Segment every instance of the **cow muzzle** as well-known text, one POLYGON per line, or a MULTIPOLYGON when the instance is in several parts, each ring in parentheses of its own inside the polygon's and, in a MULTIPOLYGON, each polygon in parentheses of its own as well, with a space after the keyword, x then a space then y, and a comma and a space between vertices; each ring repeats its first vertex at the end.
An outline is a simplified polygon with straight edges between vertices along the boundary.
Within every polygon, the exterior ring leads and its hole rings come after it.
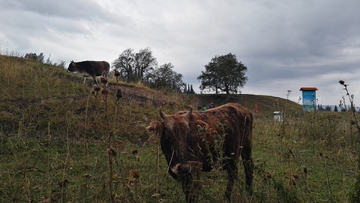
POLYGON ((190 173, 191 171, 191 165, 189 164, 176 164, 175 166, 171 168, 171 171, 177 175, 186 174, 190 173))

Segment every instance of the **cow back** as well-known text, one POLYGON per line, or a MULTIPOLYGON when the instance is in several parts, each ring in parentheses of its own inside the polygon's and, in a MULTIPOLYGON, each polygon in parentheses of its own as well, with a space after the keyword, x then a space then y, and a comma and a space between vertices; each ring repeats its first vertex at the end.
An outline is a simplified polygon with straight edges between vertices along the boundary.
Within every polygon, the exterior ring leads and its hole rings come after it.
POLYGON ((76 68, 80 73, 86 73, 91 76, 99 76, 103 75, 106 77, 107 77, 109 72, 110 66, 108 62, 104 61, 84 61, 80 62, 75 62, 76 68))
MULTIPOLYGON (((240 104, 232 103, 228 103, 228 104, 204 111, 194 111, 191 115, 190 120, 196 124, 192 130, 192 141, 189 143, 196 143, 200 145, 202 150, 201 154, 209 154, 208 148, 212 154, 215 157, 219 154, 213 150, 216 140, 217 142, 220 135, 223 143, 223 146, 224 154, 227 157, 238 159, 241 153, 241 149, 252 149, 252 131, 253 117, 251 112, 240 104), (204 123, 207 132, 199 133, 198 129, 200 121, 204 123), (206 139, 206 142, 201 141, 206 139)), ((206 165, 211 167, 207 161, 208 157, 201 157, 204 165, 204 170, 206 170, 206 165)), ((188 112, 186 111, 176 113, 180 116, 188 112)), ((195 149, 197 147, 193 146, 191 148, 195 149)))

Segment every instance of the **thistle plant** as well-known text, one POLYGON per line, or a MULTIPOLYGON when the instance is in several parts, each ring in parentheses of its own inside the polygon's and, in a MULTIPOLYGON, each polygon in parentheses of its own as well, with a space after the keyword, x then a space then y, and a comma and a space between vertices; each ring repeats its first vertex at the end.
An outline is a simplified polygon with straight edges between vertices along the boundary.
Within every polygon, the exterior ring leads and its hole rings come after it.
POLYGON ((94 85, 93 88, 93 94, 95 95, 95 99, 97 97, 98 93, 101 89, 102 88, 96 85, 94 85))
POLYGON ((122 99, 123 95, 120 87, 117 87, 116 90, 116 95, 117 99, 116 102, 118 102, 121 97, 122 99))
MULTIPOLYGON (((351 107, 351 111, 354 112, 355 112, 354 97, 354 95, 349 93, 348 88, 349 85, 348 84, 344 84, 346 83, 342 80, 339 81, 340 85, 342 85, 343 86, 345 91, 346 91, 346 94, 349 98, 350 103, 351 107)), ((343 97, 344 103, 345 105, 345 100, 343 97)), ((354 115, 354 119, 356 119, 355 114, 354 115)))
MULTIPOLYGON (((350 105, 350 110, 352 114, 352 116, 354 120, 352 121, 351 122, 352 125, 356 125, 358 135, 359 135, 358 139, 360 143, 360 126, 355 113, 354 99, 354 95, 349 93, 348 88, 349 85, 347 84, 342 80, 340 80, 339 83, 343 86, 347 96, 349 97, 350 105)), ((360 200, 360 172, 356 177, 356 181, 353 190, 349 196, 350 201, 355 202, 359 202, 360 200)), ((358 169, 360 169, 360 151, 358 148, 357 152, 358 158, 358 169)), ((345 104, 345 100, 343 96, 343 98, 345 104)))
POLYGON ((101 77, 100 79, 101 83, 105 86, 107 86, 108 82, 108 79, 104 77, 101 77))
POLYGON ((115 72, 114 75, 116 77, 116 81, 118 85, 119 78, 121 74, 120 72, 115 69, 114 72, 115 72))
MULTIPOLYGON (((359 123, 355 114, 354 95, 349 93, 348 88, 349 85, 347 84, 342 80, 340 80, 339 83, 343 86, 345 91, 346 91, 346 95, 349 97, 350 105, 352 106, 350 106, 352 114, 354 121, 355 122, 351 122, 356 125, 358 131, 357 131, 359 135, 360 138, 360 127, 359 123)), ((344 103, 345 105, 345 100, 343 97, 344 103)))

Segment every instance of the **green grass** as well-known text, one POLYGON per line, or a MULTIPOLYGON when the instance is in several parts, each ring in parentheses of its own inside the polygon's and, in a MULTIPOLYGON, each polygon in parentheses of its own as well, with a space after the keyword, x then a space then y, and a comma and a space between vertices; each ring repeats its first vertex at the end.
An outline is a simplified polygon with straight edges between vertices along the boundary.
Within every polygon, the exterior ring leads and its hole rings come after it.
POLYGON ((44 99, 56 98, 77 97, 86 95, 88 90, 75 78, 68 74, 67 75, 65 70, 61 68, 48 65, 15 57, 0 56, 0 73, 1 81, 0 85, 2 96, 0 101, 20 101, 27 100, 27 102, 40 102, 44 99), (71 79, 66 82, 64 82, 66 78, 71 79))
MULTIPOLYGON (((337 136, 337 134, 327 134, 323 137, 317 130, 323 132, 327 131, 327 126, 322 122, 314 121, 290 124, 285 127, 285 132, 281 132, 281 124, 278 124, 278 129, 271 132, 267 132, 264 136, 260 131, 261 143, 257 142, 253 145, 259 146, 261 150, 255 152, 254 156, 261 165, 267 167, 262 171, 272 173, 271 184, 278 182, 283 184, 291 191, 303 202, 346 202, 347 196, 354 182, 354 176, 357 170, 354 162, 357 158, 346 144, 340 142, 341 137, 338 142, 332 142, 330 136, 337 136), (319 127, 312 126, 312 122, 318 123, 319 127), (315 133, 309 136, 308 131, 315 133)), ((260 141, 256 138, 255 141, 260 141)))
MULTIPOLYGON (((282 124, 271 121, 256 121, 254 131, 254 147, 253 156, 255 168, 254 175, 254 193, 251 198, 245 191, 245 179, 242 166, 239 162, 239 178, 235 185, 232 197, 233 202, 245 201, 250 202, 291 202, 295 200, 299 202, 347 202, 347 198, 355 181, 355 175, 357 171, 355 161, 358 157, 352 152, 352 148, 342 143, 330 143, 319 134, 317 140, 305 134, 296 134, 300 129, 307 128, 311 129, 311 121, 292 122, 286 126, 285 131, 281 132, 282 124), (267 172, 272 177, 266 177, 267 172)), ((60 201, 86 202, 89 200, 97 202, 106 202, 110 201, 109 186, 109 163, 107 151, 109 142, 93 139, 80 139, 70 138, 66 141, 51 137, 51 128, 47 139, 31 139, 23 137, 24 131, 13 137, 1 137, 0 142, 1 177, 0 182, 0 201, 29 202, 33 201, 37 202, 51 198, 60 201), (68 182, 65 187, 61 185, 63 181, 68 182)), ((112 156, 113 166, 113 194, 116 201, 156 202, 161 199, 167 202, 184 202, 181 186, 167 174, 167 167, 165 159, 161 153, 156 138, 151 138, 145 146, 135 144, 115 138, 111 145, 117 153, 116 158, 112 156), (137 171, 141 177, 135 178, 131 175, 132 171, 137 171), (131 154, 132 149, 137 149, 137 154, 131 154)), ((216 171, 208 173, 202 173, 203 184, 200 193, 200 202, 216 202, 221 201, 226 185, 226 171, 216 171)))
MULTIPOLYGON (((159 139, 148 134, 144 129, 151 121, 159 119, 157 107, 160 103, 164 110, 168 114, 207 102, 214 102, 216 106, 227 102, 225 95, 181 95, 151 90, 139 84, 130 84, 120 83, 121 87, 131 88, 134 92, 128 92, 117 102, 114 82, 107 88, 110 93, 106 96, 93 94, 91 86, 82 84, 81 76, 66 73, 63 69, 13 57, 0 56, 0 92, 4 96, 0 100, 0 202, 110 202, 112 198, 114 202, 185 202, 181 186, 167 174, 167 163, 159 147, 159 139), (116 153, 111 154, 110 146, 116 153), (155 105, 154 100, 161 98, 155 105), (139 152, 133 154, 134 148, 139 152)), ((351 124, 352 116, 349 112, 318 112, 316 119, 309 113, 304 120, 298 104, 282 99, 269 96, 249 95, 237 95, 232 97, 232 102, 238 102, 252 110, 254 103, 258 103, 259 112, 256 116, 253 133, 253 148, 254 172, 253 193, 251 197, 245 190, 245 177, 242 165, 239 161, 239 175, 232 194, 232 202, 351 202, 349 197, 354 194, 353 187, 356 181, 358 157, 359 139, 355 126, 351 124), (285 113, 284 122, 276 122, 271 119, 273 110, 280 110, 285 113)), ((227 172, 215 169, 215 172, 203 173, 199 202, 222 202, 227 180, 227 172)))

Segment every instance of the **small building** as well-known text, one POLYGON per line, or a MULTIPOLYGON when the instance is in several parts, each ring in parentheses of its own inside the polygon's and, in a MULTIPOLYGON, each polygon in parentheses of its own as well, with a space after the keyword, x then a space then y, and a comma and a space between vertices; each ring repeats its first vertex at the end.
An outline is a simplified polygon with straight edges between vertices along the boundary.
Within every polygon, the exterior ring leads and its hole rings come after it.
POLYGON ((316 90, 318 90, 317 88, 313 87, 303 87, 299 90, 302 91, 303 109, 304 113, 306 111, 310 112, 314 112, 316 109, 316 90))
POLYGON ((283 120, 282 119, 282 115, 281 111, 274 111, 274 116, 273 117, 275 121, 282 122, 283 120))

